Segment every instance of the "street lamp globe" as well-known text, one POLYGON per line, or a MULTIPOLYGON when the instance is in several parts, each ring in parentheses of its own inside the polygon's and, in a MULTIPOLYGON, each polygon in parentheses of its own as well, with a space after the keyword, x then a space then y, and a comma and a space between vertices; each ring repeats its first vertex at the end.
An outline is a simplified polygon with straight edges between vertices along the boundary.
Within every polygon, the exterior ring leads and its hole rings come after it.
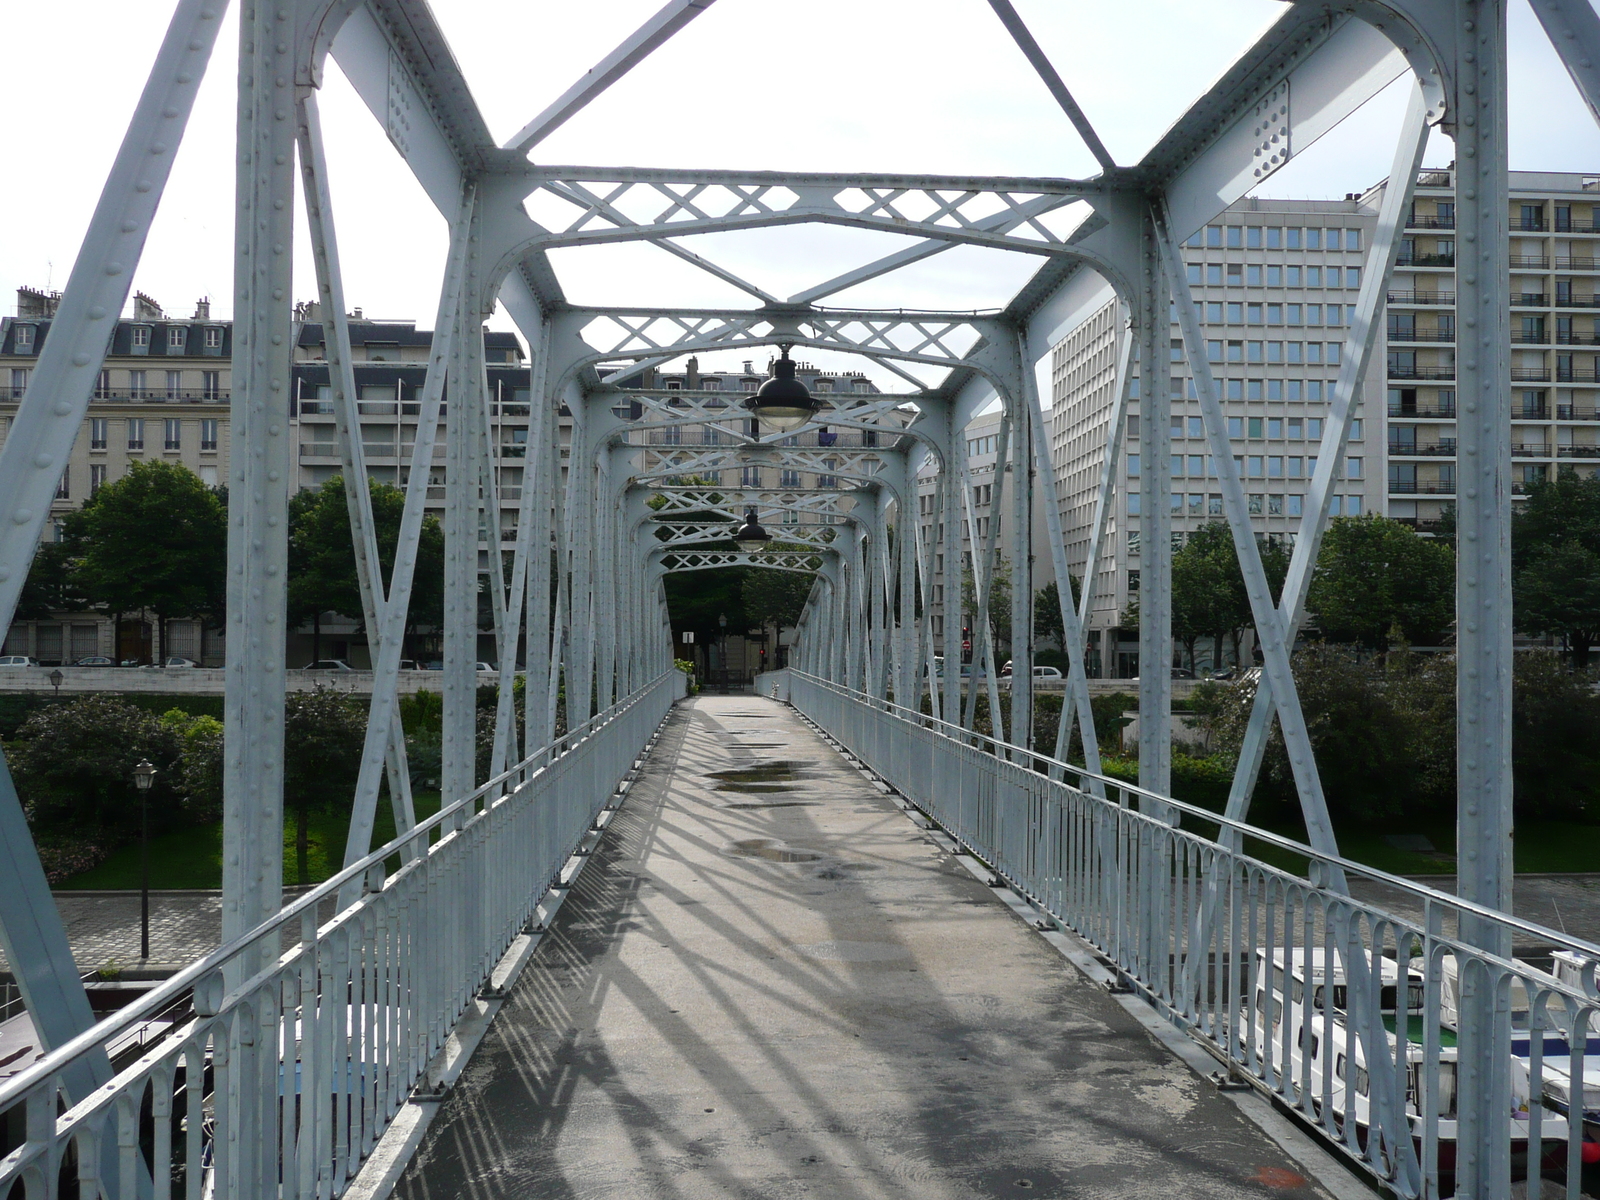
POLYGON ((799 428, 814 418, 823 406, 796 377, 796 365, 789 357, 789 345, 781 346, 781 357, 773 363, 773 374, 744 405, 752 415, 780 432, 790 432, 799 428))
POLYGON ((763 549, 772 540, 770 535, 760 524, 754 507, 749 507, 746 512, 743 524, 734 532, 733 539, 741 551, 753 553, 763 549))
POLYGON ((157 769, 146 759, 142 758, 134 768, 133 772, 136 788, 141 792, 146 792, 151 788, 157 769))

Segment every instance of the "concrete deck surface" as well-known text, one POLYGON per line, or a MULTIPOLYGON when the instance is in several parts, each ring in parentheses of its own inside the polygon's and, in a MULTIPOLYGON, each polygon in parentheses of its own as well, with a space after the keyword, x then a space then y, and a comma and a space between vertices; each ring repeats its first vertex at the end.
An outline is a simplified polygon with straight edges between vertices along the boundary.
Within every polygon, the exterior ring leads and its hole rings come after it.
POLYGON ((1145 1032, 1115 1000, 1089 983, 785 708, 767 699, 706 696, 681 706, 594 857, 426 1137, 394 1194, 416 1200, 464 1197, 833 1198, 844 1200, 941 1200, 960 1197, 1325 1197, 1293 1160, 1145 1032))

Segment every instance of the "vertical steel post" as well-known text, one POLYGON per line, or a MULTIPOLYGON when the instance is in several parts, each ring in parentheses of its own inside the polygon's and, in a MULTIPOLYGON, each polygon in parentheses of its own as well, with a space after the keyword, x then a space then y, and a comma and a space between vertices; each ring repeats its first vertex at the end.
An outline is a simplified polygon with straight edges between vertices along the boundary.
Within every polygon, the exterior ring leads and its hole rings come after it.
MULTIPOLYGON (((1458 390, 1457 651, 1458 886, 1463 899, 1510 912, 1512 893, 1511 701, 1513 686, 1510 551, 1511 511, 1509 301, 1509 207, 1505 0, 1457 0, 1454 135, 1456 141, 1458 390)), ((1510 1167, 1506 1131, 1509 1096, 1509 1025, 1498 990, 1477 972, 1463 972, 1458 1195, 1482 1200, 1507 1194, 1510 1167)), ((1501 924, 1462 918, 1462 938, 1498 956, 1511 956, 1510 930, 1501 924)))
MULTIPOLYGON (((241 10, 239 76, 233 344, 227 602, 227 663, 225 693, 223 942, 238 938, 281 908, 287 543, 287 506, 292 457, 290 448, 291 306, 294 178, 294 31, 286 10, 254 0, 241 10)), ((233 985, 265 965, 258 953, 233 967, 233 985)))
POLYGON ((1170 369, 1167 365, 1169 291, 1164 274, 1159 236, 1152 214, 1147 211, 1140 218, 1141 273, 1136 320, 1139 367, 1139 397, 1141 418, 1140 547, 1139 786, 1161 795, 1170 795, 1171 625, 1171 480, 1167 465, 1170 452, 1170 369))
POLYGON ((1034 465, 1032 429, 1026 394, 1031 384, 1031 364, 1021 363, 1015 385, 1007 390, 1004 419, 1011 429, 1012 446, 1008 466, 1012 476, 1012 498, 1015 548, 1012 569, 1010 740, 1023 749, 1033 749, 1033 551, 1034 465))

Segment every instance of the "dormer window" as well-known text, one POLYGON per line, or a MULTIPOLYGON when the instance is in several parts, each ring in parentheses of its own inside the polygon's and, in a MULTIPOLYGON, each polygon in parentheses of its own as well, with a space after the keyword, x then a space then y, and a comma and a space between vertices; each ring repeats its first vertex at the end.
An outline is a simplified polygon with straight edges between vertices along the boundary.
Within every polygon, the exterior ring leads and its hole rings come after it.
POLYGON ((818 392, 832 392, 833 388, 833 384, 831 380, 825 379, 818 379, 814 385, 814 390, 818 392))
POLYGON ((167 332, 167 343, 169 352, 173 351, 181 352, 186 348, 187 326, 170 326, 167 332))
POLYGON ((148 354, 151 338, 151 328, 147 326, 134 326, 131 330, 131 349, 134 354, 148 354))
POLYGON ((222 344, 222 328, 213 326, 205 328, 205 346, 209 349, 219 349, 222 344))
POLYGON ((717 391, 721 390, 721 382, 720 378, 708 378, 701 381, 702 390, 717 391))
POLYGON ((14 341, 16 353, 30 353, 34 345, 36 327, 31 325, 16 325, 15 330, 14 341))

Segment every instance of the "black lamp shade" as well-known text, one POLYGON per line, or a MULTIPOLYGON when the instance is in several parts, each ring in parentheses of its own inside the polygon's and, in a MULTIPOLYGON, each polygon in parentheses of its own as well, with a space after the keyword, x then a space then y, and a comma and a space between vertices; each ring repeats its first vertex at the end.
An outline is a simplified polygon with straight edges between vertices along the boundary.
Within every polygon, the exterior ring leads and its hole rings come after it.
POLYGON ((734 540, 741 550, 750 553, 758 551, 771 541, 771 535, 760 525, 754 508, 749 508, 746 513, 744 522, 734 533, 734 540))
POLYGON ((764 382, 756 394, 746 402, 747 409, 759 420, 769 424, 782 433, 801 428, 821 410, 821 405, 795 376, 796 367, 785 349, 782 357, 773 363, 773 377, 764 382))

